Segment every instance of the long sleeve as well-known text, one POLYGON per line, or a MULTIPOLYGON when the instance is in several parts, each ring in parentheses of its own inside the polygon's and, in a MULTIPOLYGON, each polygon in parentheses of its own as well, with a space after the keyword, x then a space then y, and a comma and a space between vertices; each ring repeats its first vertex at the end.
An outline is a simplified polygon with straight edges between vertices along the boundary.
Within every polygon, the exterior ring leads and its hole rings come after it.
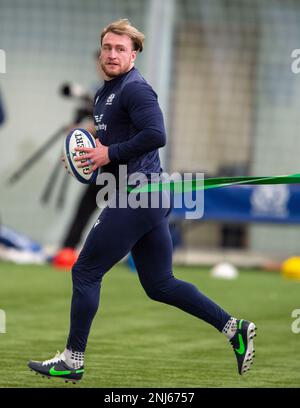
POLYGON ((127 141, 113 144, 109 146, 109 157, 111 161, 126 161, 144 154, 164 146, 166 142, 166 135, 162 113, 158 103, 156 94, 148 84, 137 81, 134 81, 127 84, 122 91, 122 105, 129 115, 133 125, 137 132, 132 138, 127 141))

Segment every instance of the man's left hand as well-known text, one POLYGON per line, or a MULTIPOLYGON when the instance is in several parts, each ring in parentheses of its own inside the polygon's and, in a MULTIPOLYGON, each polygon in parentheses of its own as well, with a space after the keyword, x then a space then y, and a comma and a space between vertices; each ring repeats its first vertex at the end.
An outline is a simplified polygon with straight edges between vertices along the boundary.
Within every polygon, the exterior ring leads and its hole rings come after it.
POLYGON ((109 163, 110 161, 108 154, 108 147, 101 144, 100 140, 96 139, 96 148, 89 148, 83 147, 75 148, 75 151, 81 152, 80 156, 74 158, 74 160, 79 162, 77 165, 78 168, 86 167, 88 165, 92 165, 91 169, 90 169, 89 173, 91 173, 97 169, 109 163))

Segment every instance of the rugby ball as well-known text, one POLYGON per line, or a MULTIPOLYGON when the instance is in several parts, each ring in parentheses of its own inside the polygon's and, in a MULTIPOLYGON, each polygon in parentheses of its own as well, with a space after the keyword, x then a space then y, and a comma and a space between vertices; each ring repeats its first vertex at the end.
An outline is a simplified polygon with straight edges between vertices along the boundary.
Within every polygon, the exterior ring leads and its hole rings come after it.
POLYGON ((71 131, 67 136, 64 143, 63 149, 63 153, 65 157, 65 162, 69 172, 73 176, 80 182, 86 184, 95 183, 98 173, 98 169, 93 172, 89 174, 90 169, 93 165, 88 163, 85 167, 79 168, 77 166, 81 161, 74 161, 75 157, 79 157, 85 154, 84 152, 75 151, 75 148, 82 147, 95 148, 96 146, 95 140, 89 132, 84 129, 80 128, 76 128, 71 131))

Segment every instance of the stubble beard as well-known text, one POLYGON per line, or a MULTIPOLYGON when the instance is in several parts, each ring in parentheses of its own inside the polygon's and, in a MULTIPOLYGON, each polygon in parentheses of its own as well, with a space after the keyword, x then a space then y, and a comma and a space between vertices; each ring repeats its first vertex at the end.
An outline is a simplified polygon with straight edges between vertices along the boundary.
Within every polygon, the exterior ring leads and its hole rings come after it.
POLYGON ((117 74, 117 72, 115 73, 108 70, 107 69, 105 64, 101 62, 101 68, 104 73, 107 77, 112 79, 113 78, 117 77, 129 71, 130 69, 130 63, 122 70, 120 70, 117 74))
POLYGON ((101 62, 101 68, 106 76, 109 78, 114 78, 120 75, 122 73, 113 73, 106 68, 105 64, 102 64, 101 62))

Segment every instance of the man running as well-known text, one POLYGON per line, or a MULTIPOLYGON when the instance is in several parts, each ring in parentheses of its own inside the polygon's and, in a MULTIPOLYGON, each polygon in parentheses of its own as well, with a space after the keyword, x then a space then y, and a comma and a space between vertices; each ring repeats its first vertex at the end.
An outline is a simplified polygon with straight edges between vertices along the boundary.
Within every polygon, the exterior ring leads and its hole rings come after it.
MULTIPOLYGON (((172 244, 168 224, 168 216, 172 207, 160 206, 156 208, 132 208, 119 205, 119 195, 117 195, 115 208, 108 206, 103 210, 87 238, 79 257, 72 270, 73 288, 70 330, 65 350, 51 359, 42 362, 30 361, 28 366, 37 373, 50 377, 59 377, 72 381, 80 380, 84 372, 84 355, 92 322, 99 305, 101 281, 104 275, 131 250, 140 281, 146 293, 151 299, 174 306, 209 323, 226 336, 232 344, 237 359, 239 375, 250 369, 254 356, 253 339, 256 327, 253 322, 236 319, 199 291, 194 285, 175 278, 172 272, 172 244)), ((134 66, 137 53, 143 51, 144 35, 131 25, 128 20, 124 19, 109 24, 102 32, 100 43, 101 47, 100 62, 104 77, 104 84, 96 93, 94 110, 95 126, 97 131, 96 148, 81 148, 80 163, 84 158, 93 165, 91 172, 101 167, 103 172, 107 172, 118 178, 119 166, 126 164, 128 175, 138 172, 148 176, 154 173, 159 176, 162 171, 159 158, 158 149, 166 144, 166 137, 162 113, 158 104, 156 94, 134 66)), ((77 165, 86 167, 86 162, 77 165)))

